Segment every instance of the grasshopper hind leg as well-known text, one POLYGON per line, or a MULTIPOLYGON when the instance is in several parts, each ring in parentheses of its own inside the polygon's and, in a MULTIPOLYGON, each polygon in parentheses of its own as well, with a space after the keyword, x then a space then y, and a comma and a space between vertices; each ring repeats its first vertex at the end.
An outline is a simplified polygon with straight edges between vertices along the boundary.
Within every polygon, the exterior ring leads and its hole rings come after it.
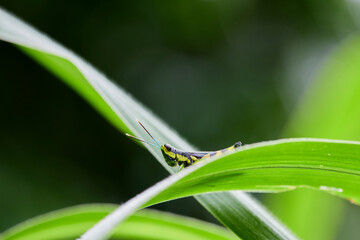
POLYGON ((179 169, 178 170, 179 172, 183 169, 185 165, 184 164, 180 164, 182 165, 179 165, 179 169))

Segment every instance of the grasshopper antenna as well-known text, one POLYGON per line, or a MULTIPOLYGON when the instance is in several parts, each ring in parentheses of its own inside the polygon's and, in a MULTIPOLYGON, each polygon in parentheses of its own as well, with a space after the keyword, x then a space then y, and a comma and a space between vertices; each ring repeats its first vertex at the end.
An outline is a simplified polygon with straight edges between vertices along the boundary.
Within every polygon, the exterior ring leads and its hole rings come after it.
POLYGON ((143 128, 155 142, 160 149, 161 147, 160 145, 155 139, 143 125, 139 120, 136 120, 143 128))
POLYGON ((144 143, 146 143, 150 145, 160 149, 160 147, 154 144, 141 139, 131 135, 127 133, 125 135, 131 138, 135 139, 144 143))

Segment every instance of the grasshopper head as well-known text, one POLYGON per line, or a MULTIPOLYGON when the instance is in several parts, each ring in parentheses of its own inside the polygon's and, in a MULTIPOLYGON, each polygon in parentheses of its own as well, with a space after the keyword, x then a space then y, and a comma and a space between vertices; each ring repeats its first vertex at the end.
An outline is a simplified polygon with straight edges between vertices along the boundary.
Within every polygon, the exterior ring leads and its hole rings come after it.
POLYGON ((165 144, 161 146, 161 151, 166 162, 170 167, 176 166, 177 161, 176 158, 175 149, 171 146, 169 144, 165 144))

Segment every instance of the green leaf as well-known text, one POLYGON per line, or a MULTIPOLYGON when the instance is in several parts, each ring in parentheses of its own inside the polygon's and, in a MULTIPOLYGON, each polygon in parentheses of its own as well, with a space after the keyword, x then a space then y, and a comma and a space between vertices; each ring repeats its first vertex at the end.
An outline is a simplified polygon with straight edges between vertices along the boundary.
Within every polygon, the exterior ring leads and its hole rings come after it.
POLYGON ((313 188, 345 198, 356 204, 360 204, 360 142, 341 141, 317 139, 285 139, 281 140, 253 144, 242 147, 239 151, 214 159, 204 160, 193 166, 160 182, 121 206, 102 221, 83 235, 83 239, 101 239, 108 235, 114 227, 139 208, 178 198, 209 192, 239 189, 247 191, 262 192, 277 192, 291 190, 301 187, 313 188))
MULTIPOLYGON (((0 9, 0 39, 14 44, 57 76, 82 96, 110 122, 121 131, 128 131, 142 138, 148 137, 141 127, 136 123, 135 119, 141 120, 151 131, 154 136, 162 143, 169 143, 183 149, 196 150, 164 123, 119 87, 114 84, 92 66, 70 51, 12 15, 0 9)), ((258 203, 243 193, 238 191, 236 192, 207 194, 196 197, 199 202, 222 223, 239 236, 246 239, 261 239, 265 238, 280 239, 293 238, 292 234, 288 231, 258 203)), ((160 152, 147 146, 146 147, 169 172, 174 174, 175 170, 166 165, 160 152)))
MULTIPOLYGON (((315 77, 313 82, 308 88, 297 109, 293 115, 285 132, 285 136, 290 137, 313 137, 354 140, 360 140, 360 108, 358 107, 360 102, 360 70, 359 66, 360 58, 360 35, 354 35, 344 41, 329 54, 328 58, 321 67, 315 77)), ((345 202, 327 195, 322 194, 318 192, 303 190, 287 193, 283 196, 270 196, 272 209, 284 221, 302 238, 307 239, 335 239, 346 208, 345 202), (313 214, 312 221, 308 221, 309 214, 313 214)))
MULTIPOLYGON (((181 240, 185 239, 202 240, 212 239, 217 240, 221 240, 238 239, 234 234, 219 226, 190 218, 153 210, 143 210, 133 215, 120 226, 116 228, 111 239, 162 239, 181 240)), ((74 239, 78 237, 89 228, 115 209, 116 205, 104 204, 92 204, 90 205, 82 205, 59 210, 33 218, 19 224, 3 233, 0 237, 3 240, 31 240, 74 239)))
POLYGON ((360 70, 359 66, 360 58, 360 36, 356 35, 347 40, 336 49, 321 68, 314 81, 307 91, 286 130, 286 135, 309 137, 315 137, 337 139, 356 140, 360 140, 360 125, 358 124, 360 119, 360 109, 358 106, 360 102, 360 70))

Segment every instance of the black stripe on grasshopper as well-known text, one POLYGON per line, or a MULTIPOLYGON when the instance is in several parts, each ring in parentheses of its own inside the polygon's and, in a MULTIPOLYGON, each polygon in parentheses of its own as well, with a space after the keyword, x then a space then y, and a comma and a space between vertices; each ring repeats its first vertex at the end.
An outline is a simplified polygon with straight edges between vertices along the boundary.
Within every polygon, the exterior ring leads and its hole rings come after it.
POLYGON ((223 154, 225 152, 234 150, 236 148, 241 146, 242 144, 240 141, 231 146, 222 150, 217 151, 203 152, 190 152, 177 149, 168 144, 165 144, 160 146, 153 136, 149 133, 142 123, 138 121, 138 122, 150 136, 154 141, 156 145, 128 134, 126 135, 137 140, 151 145, 155 147, 160 149, 167 164, 172 167, 178 165, 180 171, 183 167, 187 167, 199 160, 223 154))

